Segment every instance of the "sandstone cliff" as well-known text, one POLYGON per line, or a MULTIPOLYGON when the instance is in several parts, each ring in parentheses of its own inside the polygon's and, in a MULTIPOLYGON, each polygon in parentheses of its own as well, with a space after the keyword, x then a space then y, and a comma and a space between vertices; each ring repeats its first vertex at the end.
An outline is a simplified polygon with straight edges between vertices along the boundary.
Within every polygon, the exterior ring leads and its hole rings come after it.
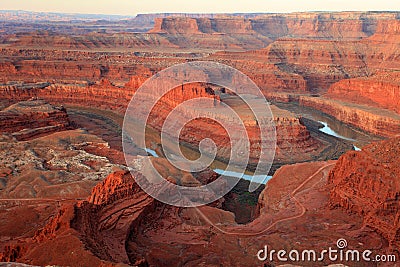
POLYGON ((382 72, 370 77, 349 79, 342 80, 334 84, 329 88, 328 95, 333 98, 356 103, 368 104, 369 105, 381 107, 400 113, 400 73, 396 72, 382 72))
POLYGON ((329 175, 329 181, 333 186, 330 196, 330 205, 333 207, 343 207, 346 211, 356 213, 363 217, 364 224, 375 229, 380 233, 388 240, 390 248, 398 251, 400 248, 400 191, 398 157, 400 149, 400 138, 394 138, 380 143, 375 143, 363 148, 362 152, 350 152, 342 156, 338 161, 336 165, 329 175))
MULTIPOLYGON (((361 32, 366 31, 364 37, 352 38, 344 38, 346 33, 351 35, 349 28, 341 33, 332 33, 333 28, 325 25, 331 23, 343 23, 342 27, 350 27, 355 23, 354 19, 340 21, 335 19, 321 18, 312 21, 318 25, 309 27, 310 20, 302 18, 287 28, 293 28, 293 33, 288 33, 280 37, 263 49, 241 53, 230 52, 220 53, 211 56, 212 59, 230 64, 249 75, 263 89, 267 92, 272 91, 281 91, 321 93, 326 92, 332 84, 343 79, 363 77, 369 77, 375 74, 386 71, 395 73, 400 69, 399 52, 399 20, 391 19, 365 19, 359 26, 364 30, 355 30, 361 32), (323 37, 316 35, 320 30, 327 35, 323 37)), ((285 20, 291 20, 290 16, 285 20)))
POLYGON ((154 28, 149 32, 154 33, 183 34, 203 34, 207 33, 232 34, 258 34, 275 39, 280 37, 289 36, 297 38, 307 37, 327 39, 333 38, 344 39, 357 39, 366 37, 372 35, 375 31, 379 20, 396 19, 396 14, 387 14, 355 12, 347 12, 325 13, 309 12, 307 13, 275 14, 260 14, 254 17, 238 16, 216 16, 212 17, 184 16, 161 16, 155 19, 154 28))
POLYGON ((89 249, 98 257, 105 260, 117 262, 130 263, 126 252, 126 241, 131 231, 135 231, 139 226, 144 215, 154 210, 155 205, 154 199, 141 190, 132 177, 128 172, 117 172, 107 177, 102 183, 97 185, 93 190, 89 200, 78 204, 75 208, 75 217, 71 223, 72 228, 81 233, 83 241, 89 249))

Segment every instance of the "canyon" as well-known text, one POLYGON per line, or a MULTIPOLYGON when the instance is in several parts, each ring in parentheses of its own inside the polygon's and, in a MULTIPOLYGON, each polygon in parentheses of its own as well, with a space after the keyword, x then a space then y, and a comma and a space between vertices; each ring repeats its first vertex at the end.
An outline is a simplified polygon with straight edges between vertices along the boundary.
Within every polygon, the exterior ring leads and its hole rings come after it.
MULTIPOLYGON (((380 130, 375 126, 381 118, 374 118, 372 114, 370 122, 349 119, 371 105, 397 111, 399 97, 397 93, 399 61, 398 50, 399 23, 395 13, 337 13, 329 15, 313 14, 292 14, 282 17, 272 15, 267 18, 200 18, 178 17, 160 18, 154 29, 147 33, 146 42, 130 41, 143 34, 136 34, 130 37, 107 36, 107 40, 82 35, 78 41, 52 33, 43 36, 39 33, 19 37, 14 35, 12 44, 7 36, 3 37, 1 68, 3 87, 14 86, 9 81, 18 81, 22 75, 24 82, 49 82, 57 88, 64 87, 70 92, 69 86, 77 85, 87 94, 86 85, 101 84, 101 79, 106 78, 119 88, 131 80, 130 87, 137 88, 144 81, 163 68, 190 60, 212 60, 232 66, 248 75, 265 93, 267 97, 276 93, 300 95, 321 95, 346 102, 365 105, 361 107, 354 106, 339 119, 375 133, 380 130), (246 41, 249 35, 254 36, 254 27, 256 22, 268 29, 266 36, 276 28, 282 27, 275 36, 269 36, 270 42, 261 45, 266 48, 246 47, 244 52, 236 52, 236 48, 227 46, 215 48, 208 47, 212 42, 208 40, 193 46, 187 51, 188 38, 198 38, 198 34, 191 33, 189 24, 179 25, 185 21, 194 21, 196 26, 201 20, 205 20, 224 36, 241 27, 248 32, 238 33, 246 41), (372 88, 383 88, 392 93, 386 100, 377 99, 381 93, 372 88), (168 24, 179 26, 181 33, 168 32, 168 24), (39 46, 59 47, 50 53, 41 50, 39 46), (183 43, 166 41, 173 36, 179 36, 183 43), (248 23, 253 26, 228 26, 232 23, 248 23), (166 23, 166 33, 158 33, 166 23), (165 42, 159 40, 152 44, 154 38, 163 38, 165 42), (367 92, 361 89, 366 86, 370 88, 367 92), (219 20, 224 21, 222 26, 218 26, 219 20), (308 27, 298 28, 299 23, 308 27), (125 51, 118 48, 121 44, 125 51), (161 45, 162 52, 157 51, 161 45)), ((205 30, 199 35, 203 38, 223 38, 210 30, 205 30)), ((332 108, 321 110, 335 117, 339 109, 326 102, 332 108)), ((320 104, 308 99, 299 103, 319 109, 320 104)), ((130 99, 131 95, 121 89, 120 97, 130 99)), ((242 44, 242 40, 234 40, 235 46, 242 44)), ((384 120, 392 120, 392 115, 388 114, 384 120)), ((394 122, 389 122, 387 127, 392 127, 394 122)), ((322 96, 320 102, 326 100, 322 96)))
MULTIPOLYGON (((144 14, 135 17, 36 13, 22 12, 0 12, 0 216, 5 223, 0 226, 0 262, 14 262, 43 266, 281 266, 281 260, 259 261, 256 253, 265 246, 275 249, 310 249, 335 247, 338 239, 346 239, 350 249, 370 250, 375 254, 400 256, 400 198, 398 156, 400 149, 400 12, 319 12, 276 14, 253 13, 245 14, 144 14), (239 93, 215 84, 197 81, 195 77, 224 78, 223 73, 175 73, 184 82, 161 97, 151 111, 146 130, 146 145, 154 154, 134 145, 131 150, 135 164, 126 166, 122 138, 124 116, 131 99, 148 79, 167 67, 194 61, 218 62, 233 67, 247 75, 260 89, 273 115, 270 119, 276 127, 276 148, 268 182, 253 193, 248 191, 249 181, 241 180, 228 194, 207 205, 189 208, 170 206, 153 198, 140 188, 137 181, 145 178, 140 165, 147 158, 169 183, 194 187, 214 182, 220 176, 213 170, 226 167, 232 149, 225 128, 212 120, 218 118, 230 125, 238 123, 222 111, 221 106, 228 105, 239 115, 250 138, 250 160, 247 167, 250 176, 260 156, 260 128, 250 109, 239 97, 239 93), (187 156, 197 159, 199 144, 206 137, 210 137, 218 147, 214 164, 201 172, 186 172, 178 169, 167 160, 160 133, 167 116, 181 104, 197 98, 209 99, 208 106, 194 105, 178 109, 184 119, 206 114, 209 118, 191 120, 180 133, 181 150, 187 156), (363 137, 361 151, 354 151, 358 138, 340 138, 321 132, 324 121, 302 115, 302 108, 311 109, 321 117, 336 121, 363 137)), ((391 262, 381 265, 375 262, 351 262, 357 266, 394 266, 391 262)), ((293 261, 293 265, 316 266, 312 261, 293 261)), ((144 96, 151 100, 158 92, 158 88, 144 96)), ((141 119, 146 110, 132 115, 134 119, 141 119)), ((338 263, 323 259, 321 266, 338 263)))
MULTIPOLYGON (((132 78, 123 88, 112 85, 107 79, 102 79, 99 83, 85 87, 74 85, 49 85, 43 88, 40 84, 5 85, 1 87, 5 100, 11 101, 23 100, 31 98, 42 98, 53 103, 85 106, 89 102, 91 106, 100 109, 110 109, 120 115, 124 114, 131 98, 136 90, 135 86, 142 83, 141 79, 132 78)), ((338 148, 311 135, 299 119, 291 113, 272 106, 272 111, 277 131, 277 140, 276 163, 281 165, 287 163, 317 159, 326 159, 338 148), (331 152, 324 151, 330 148, 331 152)), ((187 100, 202 97, 211 98, 218 102, 220 98, 212 89, 207 91, 208 85, 189 84, 179 88, 175 88, 162 98, 154 109, 150 119, 149 126, 160 130, 167 115, 178 105, 187 100)), ((213 135, 218 145, 226 151, 218 156, 220 160, 225 161, 229 158, 229 139, 225 138, 225 132, 208 122, 196 120, 196 123, 188 124, 181 134, 182 140, 192 147, 197 147, 204 135, 213 135)), ((258 126, 250 125, 247 129, 248 134, 254 136, 251 143, 255 148, 260 137, 256 135, 258 126)), ((231 97, 221 102, 229 102, 238 109, 243 109, 243 105, 231 97)), ((257 150, 253 148, 251 152, 251 162, 257 162, 257 150)), ((183 112, 196 116, 196 109, 193 107, 183 112)), ((344 144, 341 149, 350 149, 351 146, 344 144)), ((241 116, 248 116, 244 110, 241 116)), ((251 118, 249 123, 256 123, 251 118)), ((198 114, 203 114, 199 109, 198 114)), ((216 91, 222 89, 218 87, 216 91)))
MULTIPOLYGON (((199 208, 178 208, 159 203, 142 191, 137 185, 129 172, 123 171, 114 172, 101 183, 94 187, 90 196, 85 200, 64 205, 50 221, 36 232, 33 238, 34 242, 20 242, 21 260, 33 258, 32 264, 56 263, 61 265, 81 262, 81 256, 87 264, 98 264, 111 267, 112 262, 122 262, 140 266, 151 265, 162 266, 184 264, 188 266, 222 264, 257 264, 257 260, 254 256, 263 245, 267 237, 269 246, 276 248, 307 249, 312 235, 312 242, 320 247, 326 247, 333 244, 339 238, 345 238, 354 249, 368 248, 377 253, 396 253, 397 247, 398 224, 393 216, 397 213, 398 200, 389 195, 397 190, 392 187, 389 169, 395 173, 394 164, 384 168, 379 165, 368 165, 369 170, 360 176, 367 181, 371 180, 371 173, 381 173, 388 178, 380 181, 380 189, 389 193, 378 196, 385 202, 383 210, 370 201, 351 204, 342 196, 348 196, 352 181, 342 177, 343 172, 350 173, 349 164, 353 171, 365 164, 358 158, 365 158, 364 162, 368 162, 368 147, 365 152, 349 152, 340 158, 338 162, 303 163, 285 166, 278 170, 258 199, 259 215, 254 221, 246 225, 238 225, 234 220, 234 214, 209 205, 199 208), (56 248, 62 244, 72 254, 68 256, 59 256, 56 248), (386 248, 386 238, 391 238, 390 246, 386 248), (375 216, 379 210, 385 217, 375 216), (373 219, 382 218, 379 224, 373 219), (374 232, 375 227, 379 227, 379 232, 374 232), (229 250, 222 249, 229 244, 229 250), (295 244, 290 240, 298 240, 295 244), (205 254, 204 246, 208 248, 205 254)), ((390 153, 398 153, 398 138, 371 146, 370 150, 377 149, 390 153)), ((372 200, 369 189, 376 187, 373 183, 367 182, 356 192, 358 201, 372 200)), ((389 157, 375 150, 375 156, 380 155, 378 160, 386 161, 389 157)))

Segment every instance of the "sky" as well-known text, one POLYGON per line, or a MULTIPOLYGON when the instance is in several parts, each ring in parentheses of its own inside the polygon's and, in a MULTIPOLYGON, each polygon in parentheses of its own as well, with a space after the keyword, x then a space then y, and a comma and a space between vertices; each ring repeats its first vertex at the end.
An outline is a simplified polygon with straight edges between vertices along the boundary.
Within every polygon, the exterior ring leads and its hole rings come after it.
POLYGON ((172 12, 183 13, 228 13, 241 12, 245 13, 250 12, 285 12, 318 11, 400 11, 400 0, 293 0, 157 0, 83 0, 1 0, 0 5, 0 10, 19 10, 72 13, 101 14, 135 15, 141 13, 168 13, 172 12))

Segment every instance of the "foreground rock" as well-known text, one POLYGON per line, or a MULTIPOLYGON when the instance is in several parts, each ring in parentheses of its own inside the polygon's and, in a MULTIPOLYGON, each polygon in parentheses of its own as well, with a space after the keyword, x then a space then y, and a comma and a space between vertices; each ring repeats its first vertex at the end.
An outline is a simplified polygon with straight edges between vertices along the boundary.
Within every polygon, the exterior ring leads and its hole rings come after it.
MULTIPOLYGON (((334 247, 339 238, 347 239, 349 249, 370 250, 375 254, 394 253, 399 250, 397 187, 397 166, 394 161, 400 148, 398 138, 368 146, 363 152, 349 152, 338 161, 306 163, 285 166, 279 169, 261 194, 259 200, 259 217, 247 225, 238 225, 232 213, 210 206, 182 209, 159 203, 141 191, 130 174, 124 171, 115 172, 95 187, 87 200, 76 204, 66 203, 52 219, 33 235, 33 240, 22 240, 8 249, 20 251, 15 259, 20 262, 36 264, 79 265, 82 256, 87 264, 116 264, 117 262, 142 266, 212 266, 216 265, 231 266, 256 266, 261 264, 256 255, 266 244, 271 249, 294 249, 301 250, 334 247), (367 173, 373 173, 379 180, 370 181, 367 173), (62 243, 64 249, 58 249, 62 243)), ((291 262, 296 266, 315 266, 314 262, 291 262)), ((283 263, 276 259, 272 261, 267 260, 263 263, 278 266, 283 263)), ((333 263, 326 259, 320 263, 322 267, 333 263)), ((368 263, 360 262, 360 266, 372 266, 368 263)), ((354 262, 343 262, 346 266, 354 262)))
POLYGON ((400 138, 395 138, 390 140, 377 143, 364 147, 361 152, 349 152, 341 157, 329 177, 329 181, 334 186, 331 192, 330 199, 330 205, 333 207, 343 207, 346 211, 359 214, 363 219, 363 224, 375 229, 387 239, 390 250, 400 250, 400 183, 399 179, 400 172, 398 155, 400 151, 400 138))

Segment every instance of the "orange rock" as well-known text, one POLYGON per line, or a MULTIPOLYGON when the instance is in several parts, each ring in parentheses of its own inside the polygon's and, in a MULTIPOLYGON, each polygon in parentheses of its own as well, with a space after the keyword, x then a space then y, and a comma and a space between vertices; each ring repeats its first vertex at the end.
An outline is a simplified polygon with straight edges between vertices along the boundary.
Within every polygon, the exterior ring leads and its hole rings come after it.
POLYGON ((70 127, 70 123, 68 116, 64 107, 55 107, 42 100, 29 100, 12 105, 1 111, 0 112, 0 133, 10 133, 19 140, 24 140, 41 135, 68 129, 70 127))
POLYGON ((400 113, 400 75, 396 72, 381 72, 370 77, 349 79, 343 80, 333 84, 329 89, 328 93, 330 97, 337 99, 348 101, 381 107, 400 113))
POLYGON ((400 241, 399 237, 400 229, 400 183, 398 179, 400 173, 400 169, 398 163, 398 157, 400 150, 400 139, 399 137, 365 146, 360 152, 348 152, 340 158, 329 176, 329 181, 333 186, 330 196, 330 203, 331 207, 343 207, 347 212, 356 213, 363 217, 364 224, 375 229, 387 239, 392 250, 400 250, 400 241))

